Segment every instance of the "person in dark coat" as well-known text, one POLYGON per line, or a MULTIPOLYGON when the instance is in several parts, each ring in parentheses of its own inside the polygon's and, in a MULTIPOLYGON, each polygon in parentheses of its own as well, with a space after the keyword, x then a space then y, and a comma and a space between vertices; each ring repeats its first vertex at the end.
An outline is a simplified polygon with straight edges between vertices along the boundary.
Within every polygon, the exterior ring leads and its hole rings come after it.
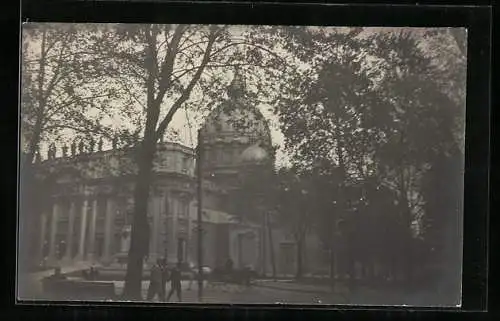
POLYGON ((166 259, 162 259, 161 262, 162 281, 161 282, 160 297, 161 301, 165 301, 166 293, 166 283, 168 282, 169 276, 169 272, 166 259))
POLYGON ((162 270, 160 260, 158 260, 156 264, 153 265, 150 272, 150 282, 147 295, 147 300, 153 300, 158 294, 158 296, 161 301, 162 297, 161 289, 162 281, 162 270))
POLYGON ((95 266, 91 266, 90 268, 89 275, 89 279, 93 281, 97 280, 99 275, 99 272, 95 266))
POLYGON ((194 265, 195 264, 190 263, 188 266, 188 275, 189 279, 188 288, 187 290, 191 290, 193 282, 193 281, 198 280, 198 273, 195 268, 194 265))
POLYGON ((177 266, 173 268, 170 272, 170 275, 171 289, 168 295, 167 300, 168 302, 175 291, 176 292, 179 302, 182 302, 182 298, 181 277, 181 263, 177 263, 177 266))
POLYGON ((225 265, 226 273, 228 274, 232 274, 233 270, 233 266, 234 266, 233 262, 231 258, 228 258, 225 265))

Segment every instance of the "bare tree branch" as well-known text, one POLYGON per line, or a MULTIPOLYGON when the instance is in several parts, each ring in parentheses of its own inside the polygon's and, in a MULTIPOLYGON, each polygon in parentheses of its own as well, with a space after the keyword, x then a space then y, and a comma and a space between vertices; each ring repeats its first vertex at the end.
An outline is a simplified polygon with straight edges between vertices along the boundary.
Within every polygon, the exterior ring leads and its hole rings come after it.
POLYGON ((216 29, 212 29, 209 37, 209 41, 205 50, 203 57, 202 62, 196 73, 191 80, 187 87, 183 90, 181 95, 172 106, 160 124, 156 132, 156 141, 164 134, 166 128, 172 119, 176 112, 184 102, 188 99, 193 88, 200 78, 206 65, 207 65, 210 60, 211 55, 211 51, 217 35, 216 29))
POLYGON ((175 60, 178 50, 178 46, 181 39, 187 28, 186 26, 178 26, 175 30, 165 56, 160 73, 160 77, 159 81, 160 85, 159 87, 159 91, 156 98, 156 104, 160 105, 159 104, 162 100, 171 83, 171 77, 174 66, 175 60))

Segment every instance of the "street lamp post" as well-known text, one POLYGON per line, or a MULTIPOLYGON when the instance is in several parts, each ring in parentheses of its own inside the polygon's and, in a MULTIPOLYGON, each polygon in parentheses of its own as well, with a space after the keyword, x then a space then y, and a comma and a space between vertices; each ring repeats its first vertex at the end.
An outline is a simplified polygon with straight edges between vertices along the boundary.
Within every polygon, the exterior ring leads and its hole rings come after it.
POLYGON ((198 137, 197 160, 197 186, 198 204, 197 208, 198 244, 198 299, 200 303, 202 301, 203 291, 203 261, 202 238, 202 210, 203 206, 202 183, 203 180, 202 175, 202 168, 203 150, 201 128, 198 132, 198 137))

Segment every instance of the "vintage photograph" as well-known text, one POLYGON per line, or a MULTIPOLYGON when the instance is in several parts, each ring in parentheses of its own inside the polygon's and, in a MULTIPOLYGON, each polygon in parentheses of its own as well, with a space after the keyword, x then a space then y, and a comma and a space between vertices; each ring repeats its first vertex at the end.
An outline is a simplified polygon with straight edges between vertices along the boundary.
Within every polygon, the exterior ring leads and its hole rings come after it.
POLYGON ((401 28, 304 26, 23 23, 20 54, 19 163, 17 295, 18 301, 133 301, 163 303, 299 304, 384 306, 389 305, 454 307, 461 306, 462 281, 464 157, 467 29, 461 28, 401 28))

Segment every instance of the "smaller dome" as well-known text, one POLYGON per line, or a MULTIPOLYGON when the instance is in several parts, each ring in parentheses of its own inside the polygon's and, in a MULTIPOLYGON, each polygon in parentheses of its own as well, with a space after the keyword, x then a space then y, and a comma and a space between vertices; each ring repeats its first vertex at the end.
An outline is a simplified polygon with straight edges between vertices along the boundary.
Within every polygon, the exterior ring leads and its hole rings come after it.
POLYGON ((247 163, 252 162, 252 163, 261 162, 266 160, 270 157, 269 156, 268 152, 257 144, 254 144, 245 149, 242 153, 240 157, 241 162, 247 163))

